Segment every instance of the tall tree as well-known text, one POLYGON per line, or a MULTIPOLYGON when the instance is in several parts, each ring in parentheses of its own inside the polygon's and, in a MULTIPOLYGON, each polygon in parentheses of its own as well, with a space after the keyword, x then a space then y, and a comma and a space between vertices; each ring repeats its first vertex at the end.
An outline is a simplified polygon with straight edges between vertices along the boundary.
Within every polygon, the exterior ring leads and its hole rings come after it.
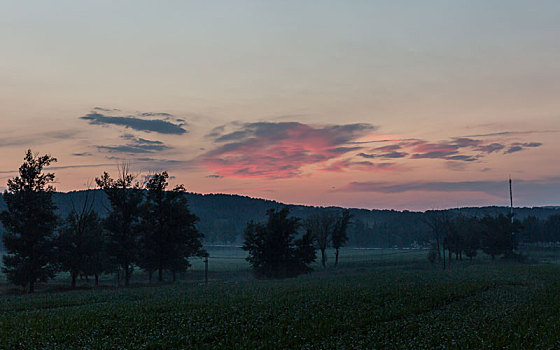
POLYGON ((172 272, 173 280, 176 281, 176 273, 185 271, 190 265, 188 258, 195 256, 204 256, 201 240, 203 236, 196 226, 198 218, 189 211, 185 188, 181 185, 176 187, 171 191, 167 191, 169 176, 167 172, 161 172, 150 176, 146 184, 147 196, 144 206, 142 224, 142 251, 141 256, 142 266, 149 271, 158 271, 158 280, 162 282, 164 269, 172 272))
POLYGON ((140 217, 140 207, 143 200, 143 194, 140 184, 136 181, 136 177, 131 173, 128 165, 124 164, 119 167, 118 178, 114 179, 106 172, 99 178, 96 178, 96 182, 99 187, 104 190, 110 203, 109 213, 104 222, 104 226, 108 232, 107 239, 107 253, 124 272, 125 282, 125 286, 129 286, 135 263, 137 263, 139 247, 139 234, 138 225, 140 217))
POLYGON ((308 231, 313 235, 315 243, 321 252, 321 263, 323 267, 326 267, 327 256, 326 255, 326 250, 331 240, 331 236, 336 222, 335 216, 332 213, 325 211, 320 212, 320 213, 309 216, 305 222, 305 226, 308 231))
POLYGON ((249 222, 245 230, 245 242, 243 247, 249 254, 247 260, 252 266, 257 277, 276 278, 292 277, 312 270, 308 265, 317 259, 313 245, 313 236, 309 230, 296 240, 297 230, 301 227, 300 218, 288 217, 289 211, 288 207, 284 207, 280 210, 272 209, 267 210, 268 222, 264 224, 249 222))
MULTIPOLYGON (((107 253, 105 230, 103 230, 103 220, 98 217, 97 220, 97 225, 92 225, 90 233, 92 234, 88 236, 89 248, 84 273, 87 276, 94 276, 95 282, 95 286, 99 286, 99 279, 102 273, 110 271, 111 269, 109 257, 107 253)), ((93 223, 96 220, 91 219, 93 223)), ((97 216, 96 212, 92 213, 97 216)))
POLYGON ((438 210, 427 210, 422 217, 422 221, 428 226, 431 232, 431 235, 436 244, 438 259, 441 258, 441 254, 442 244, 445 237, 447 233, 449 226, 449 220, 448 215, 446 211, 438 210))
POLYGON ((480 250, 480 246, 481 228, 480 222, 477 217, 472 216, 468 216, 460 215, 455 220, 455 225, 461 238, 462 245, 462 250, 465 254, 471 261, 477 254, 479 248, 480 250))
POLYGON ((169 249, 171 244, 169 237, 169 232, 165 226, 167 223, 165 217, 167 213, 165 209, 165 192, 168 185, 168 174, 164 172, 150 175, 145 185, 147 192, 146 200, 142 206, 141 217, 141 221, 139 229, 141 232, 138 265, 149 273, 149 280, 152 281, 152 275, 154 271, 158 271, 158 281, 163 281, 163 271, 167 265, 169 249))
POLYGON ((168 222, 172 245, 168 268, 171 269, 173 282, 176 280, 176 273, 185 271, 190 265, 189 258, 194 256, 201 257, 208 257, 207 252, 202 247, 201 241, 204 237, 203 233, 199 231, 196 225, 199 220, 197 216, 190 212, 188 205, 186 194, 186 189, 181 185, 175 187, 172 191, 167 191, 167 206, 171 208, 169 211, 168 222))
POLYGON ((514 250, 517 249, 518 241, 518 234, 521 228, 521 224, 518 220, 514 220, 511 214, 507 215, 500 214, 496 217, 486 216, 481 219, 482 228, 482 247, 483 251, 492 257, 493 261, 497 255, 504 255, 511 258, 514 254, 514 250))
POLYGON ((92 192, 88 191, 81 208, 77 208, 72 200, 72 210, 69 214, 63 227, 57 239, 57 254, 62 270, 70 273, 71 277, 71 286, 75 289, 77 277, 81 274, 90 275, 95 275, 96 284, 98 284, 98 277, 102 270, 103 265, 100 259, 103 248, 103 231, 100 218, 93 209, 94 202, 94 198, 89 199, 92 192))
POLYGON ((462 259, 462 254, 464 246, 464 238, 461 225, 462 221, 457 218, 454 220, 449 219, 448 224, 448 229, 447 234, 445 238, 445 246, 447 247, 449 254, 449 262, 451 262, 452 257, 452 253, 454 253, 457 260, 462 259))
POLYGON ((58 218, 55 213, 56 207, 51 199, 55 188, 51 184, 56 176, 52 173, 43 173, 44 168, 57 160, 49 155, 40 156, 28 150, 24 158, 24 162, 19 169, 19 176, 9 180, 3 196, 7 209, 0 214, 0 220, 4 226, 7 233, 2 236, 3 244, 8 254, 3 256, 3 271, 11 282, 24 288, 33 294, 36 281, 44 281, 54 276, 55 269, 52 256, 53 248, 54 232, 58 223, 58 218))
POLYGON ((353 217, 349 210, 344 210, 341 216, 336 220, 332 234, 331 240, 333 248, 336 250, 335 257, 335 266, 339 265, 338 264, 339 256, 339 249, 346 244, 347 240, 348 240, 347 229, 350 223, 351 218, 353 217))

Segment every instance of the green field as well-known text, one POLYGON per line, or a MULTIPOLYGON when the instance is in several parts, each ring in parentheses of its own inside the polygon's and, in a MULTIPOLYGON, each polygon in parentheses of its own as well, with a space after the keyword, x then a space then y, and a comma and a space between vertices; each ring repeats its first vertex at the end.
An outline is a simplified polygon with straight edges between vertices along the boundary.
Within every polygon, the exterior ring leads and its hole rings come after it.
MULTIPOLYGON (((140 284, 143 275, 137 275, 136 286, 132 288, 110 288, 111 278, 104 280, 105 288, 86 288, 76 291, 55 292, 45 285, 37 295, 17 295, 5 290, 0 299, 0 348, 13 349, 174 349, 189 348, 344 349, 367 348, 508 348, 523 349, 560 348, 560 267, 554 263, 557 254, 548 252, 534 252, 535 259, 525 264, 510 264, 481 257, 473 263, 452 261, 451 269, 445 270, 426 261, 426 251, 400 250, 343 250, 340 267, 323 269, 316 265, 314 273, 294 279, 261 281, 253 279, 243 258, 244 252, 234 248, 212 248, 210 264, 210 284, 203 285, 203 263, 195 261, 192 268, 179 283, 150 286, 140 284), (541 258, 547 263, 536 263, 541 258)), ((48 286, 66 285, 66 279, 62 276, 48 286)))

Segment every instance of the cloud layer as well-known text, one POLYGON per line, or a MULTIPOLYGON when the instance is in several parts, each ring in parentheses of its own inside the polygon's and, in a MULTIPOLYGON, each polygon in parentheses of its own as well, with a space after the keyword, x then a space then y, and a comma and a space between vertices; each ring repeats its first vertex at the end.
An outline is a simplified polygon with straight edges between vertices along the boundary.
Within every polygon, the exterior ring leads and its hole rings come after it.
MULTIPOLYGON (((306 172, 343 172, 348 170, 370 172, 405 170, 410 168, 410 163, 421 160, 443 160, 448 169, 459 171, 465 170, 469 164, 478 163, 484 158, 496 154, 506 155, 542 146, 541 142, 519 140, 520 137, 538 133, 537 131, 517 132, 507 131, 437 140, 429 140, 399 135, 384 139, 375 134, 377 127, 367 123, 328 125, 305 124, 300 122, 256 122, 250 123, 233 122, 212 128, 206 136, 205 142, 211 142, 210 146, 205 145, 199 150, 210 149, 203 154, 185 162, 208 171, 215 178, 229 177, 240 178, 265 178, 274 179, 296 177, 306 172)), ((93 125, 111 125, 135 130, 139 132, 179 135, 187 133, 184 120, 163 112, 138 112, 133 115, 124 115, 120 110, 95 107, 92 112, 79 118, 93 125)), ((127 142, 123 144, 107 144, 95 146, 99 151, 116 154, 140 155, 160 152, 172 149, 163 142, 127 133, 120 137, 127 142)), ((88 152, 74 153, 75 156, 91 156, 88 152)))
MULTIPOLYGON (((426 192, 474 192, 494 195, 503 198, 507 198, 509 189, 507 180, 501 181, 460 181, 450 182, 440 181, 436 182, 422 181, 402 183, 376 182, 352 182, 334 191, 349 192, 372 192, 388 194, 392 194, 415 191, 426 192)), ((550 193, 560 193, 560 178, 550 178, 542 180, 514 180, 514 191, 517 195, 524 196, 533 196, 539 194, 550 193)))
MULTIPOLYGON (((372 159, 376 158, 387 159, 397 159, 401 158, 414 159, 440 159, 450 161, 473 162, 494 153, 502 151, 503 155, 518 152, 530 148, 535 148, 543 145, 539 142, 527 142, 523 143, 517 142, 512 143, 498 142, 495 140, 484 140, 467 137, 457 137, 446 140, 435 142, 419 139, 383 140, 386 145, 379 147, 370 148, 366 152, 362 152, 357 155, 363 158, 372 159)), ((497 133, 491 135, 511 135, 510 131, 509 132, 497 133)))
POLYGON ((121 137, 128 141, 126 145, 108 146, 97 146, 98 150, 105 151, 112 153, 122 153, 135 154, 152 153, 166 150, 171 148, 160 141, 154 141, 138 137, 131 134, 125 134, 121 137))
POLYGON ((495 192, 497 188, 506 188, 508 184, 503 181, 464 181, 462 182, 412 182, 397 184, 385 182, 352 182, 340 189, 340 191, 359 192, 397 193, 412 191, 423 191, 436 192, 440 191, 445 192, 453 192, 472 191, 489 193, 490 192, 495 192))
POLYGON ((229 177, 252 177, 285 178, 301 175, 303 167, 326 162, 350 152, 362 149, 349 143, 375 131, 376 127, 369 124, 355 124, 315 126, 294 122, 260 122, 243 124, 232 131, 226 132, 225 126, 214 128, 208 136, 219 146, 200 157, 199 162, 218 175, 229 177))
POLYGON ((122 126, 139 131, 148 132, 153 132, 163 134, 181 135, 187 133, 187 130, 183 127, 185 123, 175 123, 169 120, 170 114, 166 113, 142 113, 137 116, 113 116, 102 114, 97 110, 84 116, 80 117, 80 119, 89 121, 90 124, 97 125, 113 125, 122 126), (149 117, 150 119, 145 119, 149 117))
MULTIPOLYGON (((465 169, 466 164, 476 162, 492 154, 500 153, 505 155, 541 146, 541 142, 508 142, 485 135, 484 138, 460 137, 453 137, 446 140, 435 141, 413 138, 405 138, 365 141, 366 136, 371 139, 377 127, 367 124, 325 125, 321 126, 305 124, 297 122, 259 122, 257 123, 235 123, 215 127, 206 137, 214 142, 216 147, 199 158, 197 162, 217 175, 228 177, 248 177, 287 178, 301 175, 305 166, 316 165, 317 171, 341 172, 346 170, 373 171, 406 169, 411 160, 436 159, 445 160, 449 169, 460 171, 465 169), (371 142, 379 145, 371 148, 371 142)), ((495 133, 502 137, 511 135, 511 132, 495 133)))

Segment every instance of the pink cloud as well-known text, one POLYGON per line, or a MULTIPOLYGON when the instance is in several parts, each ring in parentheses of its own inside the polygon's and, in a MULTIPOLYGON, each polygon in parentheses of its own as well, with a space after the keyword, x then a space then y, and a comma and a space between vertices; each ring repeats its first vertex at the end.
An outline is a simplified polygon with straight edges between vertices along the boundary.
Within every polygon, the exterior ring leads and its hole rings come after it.
POLYGON ((405 169, 405 168, 394 163, 390 162, 375 163, 370 161, 355 161, 351 159, 345 159, 336 161, 323 168, 319 169, 319 171, 332 172, 341 172, 349 170, 354 170, 374 172, 387 171, 397 171, 405 169))
POLYGON ((431 143, 424 141, 418 141, 412 144, 412 151, 419 153, 427 153, 436 152, 441 153, 452 154, 456 153, 459 146, 444 142, 438 143, 431 143))
POLYGON ((540 142, 510 143, 501 143, 467 137, 453 137, 446 140, 433 141, 411 138, 395 138, 372 141, 362 141, 374 137, 375 127, 369 124, 358 124, 315 126, 296 122, 261 122, 255 123, 226 125, 215 128, 207 137, 213 139, 217 147, 198 158, 197 162, 218 176, 248 178, 288 178, 302 175, 304 167, 314 165, 318 171, 341 172, 348 170, 365 171, 397 170, 403 168, 408 160, 423 159, 438 159, 452 162, 455 170, 466 168, 456 163, 475 162, 490 154, 505 150, 500 153, 507 154, 541 146, 540 142), (371 148, 364 145, 372 142, 385 142, 386 144, 371 148), (383 164, 375 161, 379 159, 387 161, 383 164), (233 130, 226 130, 234 126, 233 130))
POLYGON ((228 177, 234 177, 253 178, 257 177, 274 178, 287 178, 301 175, 303 167, 310 165, 323 163, 341 156, 349 152, 362 149, 349 143, 373 132, 376 128, 369 124, 360 124, 313 126, 295 122, 271 123, 256 123, 244 124, 241 128, 229 133, 212 135, 217 143, 224 143, 215 149, 200 157, 199 162, 217 175, 228 177))

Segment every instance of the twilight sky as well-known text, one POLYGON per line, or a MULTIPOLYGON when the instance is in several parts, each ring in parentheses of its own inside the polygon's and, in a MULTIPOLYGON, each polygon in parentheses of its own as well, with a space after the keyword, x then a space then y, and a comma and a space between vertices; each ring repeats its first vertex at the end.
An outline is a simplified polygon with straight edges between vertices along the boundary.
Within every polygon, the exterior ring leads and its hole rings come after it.
POLYGON ((371 208, 419 209, 508 204, 507 179, 513 177, 515 203, 520 206, 560 205, 560 1, 547 1, 328 1, 139 1, 56 1, 3 1, 0 16, 0 190, 19 167, 27 148, 56 156, 57 190, 83 189, 105 170, 114 173, 117 164, 127 160, 140 175, 167 169, 175 183, 184 183, 189 191, 205 193, 232 193, 293 203, 371 208))

